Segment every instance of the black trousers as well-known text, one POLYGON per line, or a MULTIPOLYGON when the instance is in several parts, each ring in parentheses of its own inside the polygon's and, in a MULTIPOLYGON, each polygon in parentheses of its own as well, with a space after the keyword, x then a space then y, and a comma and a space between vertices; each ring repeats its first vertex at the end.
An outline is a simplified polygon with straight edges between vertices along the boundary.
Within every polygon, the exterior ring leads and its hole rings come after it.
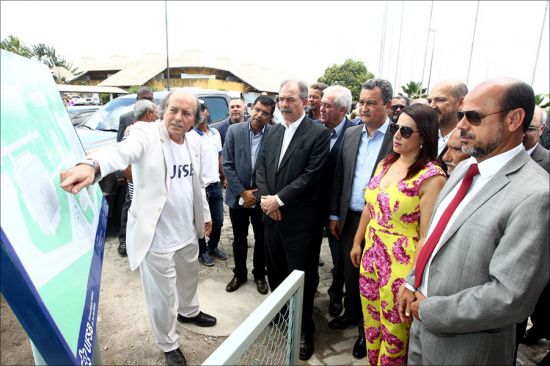
MULTIPOLYGON (((341 251, 339 257, 340 265, 343 270, 345 287, 344 304, 345 311, 344 316, 358 322, 358 335, 364 337, 363 316, 362 312, 359 285, 359 268, 354 267, 350 258, 350 253, 353 246, 353 241, 360 221, 361 213, 349 210, 340 236, 340 247, 341 251)), ((364 247, 364 240, 361 246, 364 247)))
POLYGON ((313 310, 314 294, 315 294, 320 247, 318 239, 318 230, 286 231, 280 229, 278 224, 268 218, 265 226, 265 238, 267 273, 268 281, 272 292, 280 285, 293 270, 300 270, 305 272, 305 277, 302 318, 302 325, 301 329, 302 335, 312 335, 315 331, 315 326, 313 318, 313 310))
POLYGON ((127 184, 125 183, 126 187, 125 192, 125 196, 123 205, 121 210, 121 214, 119 235, 119 242, 121 243, 126 242, 126 234, 127 220, 128 210, 130 206, 132 201, 130 195, 130 194, 127 188, 127 184))
POLYGON ((266 274, 265 246, 264 245, 264 225, 262 221, 262 211, 258 204, 256 208, 229 208, 229 213, 234 237, 233 248, 235 267, 233 271, 236 277, 243 281, 247 279, 247 264, 248 244, 247 240, 249 224, 251 223, 254 234, 254 241, 255 239, 253 258, 253 268, 252 272, 255 280, 264 278, 266 274))

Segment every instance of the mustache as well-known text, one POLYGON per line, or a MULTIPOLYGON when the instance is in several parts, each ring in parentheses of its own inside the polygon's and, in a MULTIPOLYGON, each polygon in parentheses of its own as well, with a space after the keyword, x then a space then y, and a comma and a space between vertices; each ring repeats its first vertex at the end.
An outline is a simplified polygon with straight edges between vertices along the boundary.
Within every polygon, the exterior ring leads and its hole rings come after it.
POLYGON ((473 138, 475 137, 474 134, 465 130, 460 130, 460 137, 467 138, 473 138))
POLYGON ((287 108, 283 108, 279 110, 281 111, 279 112, 284 113, 291 113, 291 109, 287 108))

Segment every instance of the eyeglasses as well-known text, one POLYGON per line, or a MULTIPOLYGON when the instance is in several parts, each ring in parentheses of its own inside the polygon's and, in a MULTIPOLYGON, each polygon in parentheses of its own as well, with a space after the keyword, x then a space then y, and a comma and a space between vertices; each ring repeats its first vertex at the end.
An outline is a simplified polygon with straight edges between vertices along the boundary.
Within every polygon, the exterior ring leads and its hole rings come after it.
POLYGON ((394 135, 399 131, 400 131, 401 136, 406 139, 410 138, 414 132, 421 132, 417 130, 413 130, 412 128, 405 126, 401 126, 397 123, 393 123, 389 125, 389 129, 391 134, 394 135))
POLYGON ((391 108, 393 112, 397 111, 397 109, 403 110, 402 109, 406 107, 403 105, 392 105, 391 108))
POLYGON ((271 114, 256 107, 254 107, 252 108, 254 112, 260 114, 260 116, 267 118, 267 117, 271 117, 271 114))
POLYGON ((474 126, 479 126, 481 122, 482 119, 488 116, 500 113, 509 111, 518 108, 516 107, 512 107, 514 108, 510 108, 503 110, 483 115, 476 111, 461 111, 457 112, 457 117, 459 121, 463 119, 465 117, 469 123, 473 125, 474 126))

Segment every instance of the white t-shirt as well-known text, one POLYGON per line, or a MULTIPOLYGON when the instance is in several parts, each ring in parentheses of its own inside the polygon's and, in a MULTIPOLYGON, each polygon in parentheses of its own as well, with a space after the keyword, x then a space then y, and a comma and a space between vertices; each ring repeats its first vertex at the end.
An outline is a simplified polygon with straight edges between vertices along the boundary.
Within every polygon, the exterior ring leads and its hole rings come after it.
MULTIPOLYGON (((192 175, 196 173, 192 165, 189 152, 186 143, 178 144, 169 139, 169 148, 167 152, 167 157, 168 173, 170 180, 168 192, 168 198, 159 219, 150 250, 154 252, 165 253, 175 251, 193 243, 198 243, 194 224, 192 175)), ((163 179, 163 177, 158 177, 154 179, 163 179)))
POLYGON ((201 171, 203 181, 206 186, 212 183, 220 182, 219 157, 223 150, 222 146, 220 133, 214 128, 208 127, 208 134, 196 128, 192 129, 201 137, 202 148, 203 153, 201 164, 202 164, 201 171))

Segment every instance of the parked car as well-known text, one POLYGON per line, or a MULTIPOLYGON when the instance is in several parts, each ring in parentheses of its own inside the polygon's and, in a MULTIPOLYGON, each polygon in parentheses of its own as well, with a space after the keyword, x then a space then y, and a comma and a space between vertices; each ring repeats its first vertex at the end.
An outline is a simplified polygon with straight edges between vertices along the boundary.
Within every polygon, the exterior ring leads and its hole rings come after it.
MULTIPOLYGON (((89 153, 96 149, 116 143, 116 138, 118 130, 120 116, 128 112, 133 110, 133 106, 136 101, 136 94, 129 94, 112 100, 108 103, 102 106, 81 124, 75 127, 77 133, 86 152, 89 153)), ((192 94, 205 101, 210 115, 208 123, 214 123, 223 120, 229 116, 229 107, 230 97, 228 93, 222 91, 196 88, 177 88, 192 94)), ((125 192, 125 185, 121 185, 115 174, 111 174, 100 181, 100 186, 109 204, 108 227, 119 227, 120 211, 124 197, 120 197, 122 192, 125 192)), ((169 92, 167 91, 153 92, 155 105, 160 106, 169 92)))
POLYGON ((72 105, 85 105, 86 103, 86 99, 79 96, 73 96, 69 99, 71 99, 72 105))
POLYGON ((72 122, 75 126, 83 123, 90 116, 101 107, 97 106, 68 106, 66 109, 72 122))

